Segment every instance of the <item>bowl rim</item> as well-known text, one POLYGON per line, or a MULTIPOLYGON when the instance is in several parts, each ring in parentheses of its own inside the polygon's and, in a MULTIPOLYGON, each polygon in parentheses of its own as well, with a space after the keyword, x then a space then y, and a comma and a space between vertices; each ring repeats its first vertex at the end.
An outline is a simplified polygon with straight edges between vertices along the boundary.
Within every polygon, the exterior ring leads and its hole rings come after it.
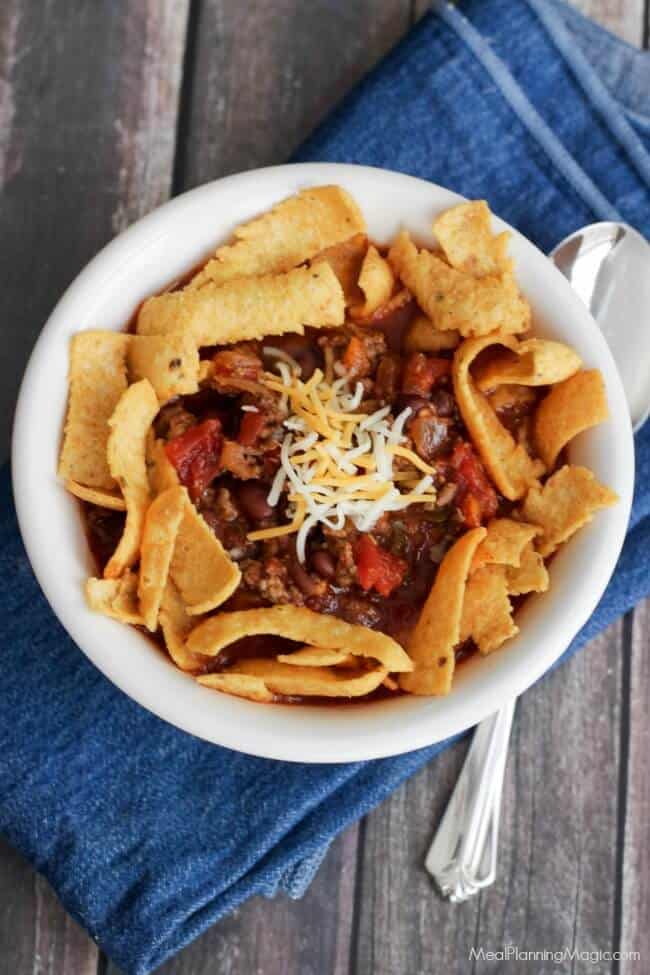
MULTIPOLYGON (((238 200, 259 192, 269 200, 256 211, 287 195, 284 185, 352 184, 363 181, 390 196, 390 189, 411 193, 421 201, 442 197, 446 207, 464 198, 432 183, 386 169, 337 163, 296 163, 253 170, 212 181, 166 202, 108 243, 73 280, 51 313, 33 349, 20 387, 12 435, 12 476, 19 527, 35 575, 54 612, 79 648, 113 683, 136 701, 173 725, 216 744, 261 757, 308 762, 356 761, 400 754, 435 743, 471 727, 536 681, 559 657, 594 610, 615 567, 624 539, 631 506, 634 477, 634 450, 631 426, 622 385, 608 347, 596 324, 558 270, 529 240, 496 216, 497 227, 511 230, 514 243, 562 297, 564 314, 588 330, 589 348, 606 378, 617 462, 620 505, 608 510, 607 539, 597 545, 599 559, 582 557, 582 574, 569 613, 554 622, 552 638, 544 638, 538 655, 523 660, 515 654, 510 664, 491 664, 498 654, 484 659, 485 676, 471 685, 469 699, 463 700, 463 687, 446 698, 417 698, 408 720, 395 720, 384 707, 365 704, 335 709, 291 706, 292 712, 327 713, 297 734, 298 721, 279 722, 268 716, 279 706, 263 706, 199 688, 216 700, 211 720, 197 695, 188 693, 188 676, 166 665, 167 678, 159 665, 145 664, 152 681, 142 680, 137 667, 125 666, 124 658, 107 652, 107 638, 112 642, 120 623, 102 617, 90 624, 70 584, 78 586, 80 579, 59 580, 51 552, 57 519, 34 518, 38 505, 43 505, 43 492, 64 491, 55 477, 36 487, 30 447, 38 443, 39 420, 32 407, 34 391, 45 375, 50 354, 65 341, 70 330, 65 324, 78 306, 90 304, 84 295, 100 278, 103 283, 124 279, 135 254, 168 238, 172 227, 194 209, 226 195, 238 200), (372 708, 374 714, 384 710, 380 729, 369 732, 369 722, 357 719, 372 708), (435 704, 452 701, 441 716, 435 704)), ((215 227, 214 238, 221 239, 223 232, 215 227)), ((386 702, 394 710, 397 702, 386 702)))

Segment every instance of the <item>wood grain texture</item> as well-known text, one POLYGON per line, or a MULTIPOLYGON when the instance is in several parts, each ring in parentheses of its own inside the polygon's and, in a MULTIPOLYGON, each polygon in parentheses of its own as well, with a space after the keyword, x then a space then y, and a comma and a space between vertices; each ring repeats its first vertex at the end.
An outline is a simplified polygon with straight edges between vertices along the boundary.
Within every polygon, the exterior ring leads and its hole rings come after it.
POLYGON ((34 873, 35 908, 34 917, 34 942, 33 975, 95 975, 98 965, 98 948, 81 927, 67 914, 63 911, 55 894, 45 879, 34 873))
POLYGON ((423 866, 424 857, 458 776, 466 752, 467 742, 461 742, 448 750, 398 790, 365 820, 364 842, 359 861, 360 879, 355 942, 352 953, 352 971, 371 974, 468 972, 468 950, 473 942, 480 905, 478 899, 456 907, 443 903, 438 897, 423 866))
POLYGON ((173 164, 178 90, 185 35, 186 0, 71 4, 65 0, 44 3, 6 0, 0 6, 0 190, 0 237, 5 257, 0 264, 0 287, 3 297, 3 340, 0 346, 0 449, 6 457, 12 409, 25 361, 38 333, 63 290, 101 246, 130 221, 162 202, 169 192, 173 164))
POLYGON ((631 960, 621 962, 620 969, 621 975, 637 975, 648 970, 650 962, 650 723, 648 715, 650 696, 650 599, 646 601, 634 611, 629 676, 628 746, 625 757, 624 807, 621 811, 622 860, 620 870, 622 891, 621 908, 621 950, 631 952, 639 952, 643 962, 631 960))
MULTIPOLYGON (((423 859, 462 762, 461 747, 443 755, 368 817, 360 866, 364 878, 356 949, 357 971, 383 975, 399 972, 443 972, 453 975, 473 971, 470 948, 498 951, 508 943, 527 950, 563 948, 611 950, 614 932, 616 856, 622 627, 619 623, 553 675, 527 692, 518 707, 505 785, 497 883, 482 895, 459 906, 440 901, 422 867, 423 859)), ((539 962, 534 969, 536 975, 559 971, 553 963, 539 962)), ((497 970, 477 963, 477 972, 497 970)))
POLYGON ((181 146, 180 179, 184 188, 237 171, 284 162, 295 148, 341 98, 408 29, 411 13, 409 0, 310 0, 257 0, 253 3, 234 3, 229 0, 203 0, 196 22, 194 69, 190 86, 191 104, 181 146))
MULTIPOLYGON (((530 948, 575 948, 585 951, 611 948, 614 938, 616 848, 620 755, 623 625, 620 621, 523 698, 513 740, 514 749, 506 785, 502 847, 504 853, 501 884, 485 895, 488 908, 481 930, 494 939, 502 929, 504 940, 530 948)), ((540 973, 557 970, 550 964, 539 969, 540 973)))
POLYGON ((0 840, 0 972, 14 975, 96 975, 99 952, 95 944, 64 910, 45 879, 34 872, 18 853, 0 840))

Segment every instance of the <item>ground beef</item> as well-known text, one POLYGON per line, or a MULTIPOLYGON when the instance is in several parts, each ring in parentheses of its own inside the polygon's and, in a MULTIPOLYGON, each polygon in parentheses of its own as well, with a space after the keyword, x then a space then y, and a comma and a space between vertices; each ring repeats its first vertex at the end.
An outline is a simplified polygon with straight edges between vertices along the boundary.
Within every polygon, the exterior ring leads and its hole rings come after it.
POLYGON ((221 485, 217 482, 214 486, 208 487, 203 494, 199 507, 202 516, 231 557, 238 562, 258 555, 261 543, 249 541, 248 534, 251 529, 249 523, 236 502, 236 494, 231 484, 221 485))
POLYGON ((350 374, 354 379, 368 379, 374 374, 380 360, 386 353, 387 349, 386 339, 383 333, 377 330, 349 325, 340 329, 326 332, 318 337, 318 345, 322 350, 331 349, 334 357, 334 372, 338 375, 350 374), (345 364, 346 354, 352 341, 356 347, 355 364, 351 369, 349 364, 345 364))
POLYGON ((317 339, 318 346, 322 351, 328 348, 333 350, 337 353, 341 353, 346 346, 349 340, 350 334, 348 328, 338 328, 334 330, 320 330, 317 339))
POLYGON ((295 545, 295 541, 288 534, 274 538, 268 539, 263 542, 264 559, 276 556, 283 556, 289 552, 295 545))
POLYGON ((216 486, 207 488, 202 497, 202 507, 211 508, 217 517, 227 523, 235 521, 239 516, 239 511, 233 500, 231 491, 225 487, 220 487, 216 486))
POLYGON ((364 351, 370 363, 370 372, 374 373, 381 358, 386 355, 387 349, 386 338, 382 332, 371 329, 355 328, 354 334, 361 339, 364 345, 364 351))
POLYGON ((249 531, 247 523, 242 518, 237 518, 231 521, 224 521, 212 508, 201 505, 200 512, 202 516, 233 560, 240 562, 245 559, 254 557, 258 552, 260 544, 248 540, 247 536, 249 531))
POLYGON ((186 409, 180 403, 176 402, 163 406, 155 422, 155 431, 157 436, 166 440, 170 440, 185 433, 189 429, 198 423, 197 417, 186 409))
POLYGON ((288 566, 278 558, 272 557, 263 561, 253 560, 242 566, 242 581, 246 588, 257 593, 265 600, 273 604, 291 604, 299 606, 304 605, 305 596, 301 589, 294 583, 290 575, 288 566))
POLYGON ((385 536, 389 534, 391 530, 391 515, 384 513, 375 523, 372 530, 372 535, 380 540, 385 536))
POLYGON ((339 598, 336 609, 336 615, 350 623, 365 626, 372 628, 381 626, 382 618, 379 608, 370 601, 362 596, 351 593, 345 593, 339 598))
POLYGON ((240 393, 242 388, 241 381, 250 382, 255 382, 259 380, 263 367, 262 361, 256 352, 255 347, 245 343, 242 343, 220 351, 215 354, 212 360, 214 369, 212 380, 218 391, 224 393, 240 393))
POLYGON ((324 526, 323 531, 325 547, 335 561, 335 571, 334 584, 339 587, 348 587, 355 583, 357 578, 357 571, 354 556, 354 541, 359 533, 348 520, 345 527, 340 530, 330 529, 324 526))
MULTIPOLYGON (((250 405, 256 405, 261 412, 265 415, 267 425, 267 429, 275 428, 277 431, 282 429, 282 424, 289 413, 288 403, 271 390, 266 389, 264 395, 250 405)), ((244 402, 246 402, 247 397, 244 397, 244 402)))
POLYGON ((284 432, 282 424, 288 415, 288 407, 277 394, 265 387, 264 395, 245 393, 242 399, 242 405, 254 406, 258 412, 262 415, 264 422, 257 436, 257 442, 264 448, 268 447, 270 441, 275 440, 279 442, 283 439, 284 432))

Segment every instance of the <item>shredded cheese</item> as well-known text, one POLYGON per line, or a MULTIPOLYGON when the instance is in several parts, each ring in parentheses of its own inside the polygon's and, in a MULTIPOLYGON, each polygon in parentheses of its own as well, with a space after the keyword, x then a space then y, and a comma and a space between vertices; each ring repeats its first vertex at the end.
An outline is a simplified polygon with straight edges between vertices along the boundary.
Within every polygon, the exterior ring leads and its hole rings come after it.
POLYGON ((389 405, 368 414, 361 411, 364 388, 360 381, 352 386, 346 375, 331 381, 317 369, 306 383, 271 346, 264 350, 274 357, 278 375, 265 374, 262 382, 282 396, 290 411, 283 424, 285 432, 280 451, 280 464, 267 498, 269 505, 276 507, 284 490, 288 496, 288 524, 249 533, 248 538, 254 541, 296 533, 296 549, 299 560, 304 563, 306 543, 310 531, 318 524, 341 530, 349 517, 360 531, 370 531, 385 512, 402 510, 411 504, 433 502, 436 498, 432 475, 436 472, 405 446, 404 426, 412 411, 408 407, 392 420, 389 405), (399 471, 392 470, 396 455, 404 460, 399 471))
POLYGON ((427 474, 435 474, 435 470, 431 466, 427 464, 415 453, 407 448, 400 446, 391 446, 389 449, 390 453, 404 458, 410 461, 413 466, 427 474))
POLYGON ((272 346, 264 346, 261 353, 266 357, 271 357, 284 362, 292 369, 292 371, 299 375, 301 370, 300 366, 296 360, 282 349, 272 346))

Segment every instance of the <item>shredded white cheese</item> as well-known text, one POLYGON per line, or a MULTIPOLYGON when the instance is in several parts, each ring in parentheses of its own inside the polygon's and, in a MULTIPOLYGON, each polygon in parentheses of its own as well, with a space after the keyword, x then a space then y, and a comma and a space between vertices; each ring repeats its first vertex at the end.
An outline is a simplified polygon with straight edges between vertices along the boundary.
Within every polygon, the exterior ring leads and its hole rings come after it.
MULTIPOLYGON (((283 491, 289 490, 288 524, 249 533, 250 540, 270 538, 295 532, 297 557, 304 563, 308 534, 318 523, 340 530, 348 517, 360 531, 370 531, 385 512, 401 510, 412 504, 434 501, 433 470, 404 445, 406 438, 402 430, 412 411, 407 407, 392 421, 388 405, 370 414, 358 412, 364 392, 362 383, 357 382, 353 390, 345 375, 329 384, 318 369, 308 381, 303 382, 282 355, 277 357, 274 364, 280 376, 267 373, 263 379, 266 385, 281 395, 289 408, 280 454, 281 465, 273 481, 267 500, 271 506, 277 505, 283 491), (396 454, 407 462, 400 471, 392 470, 396 454)), ((264 352, 274 354, 278 350, 266 346, 264 352)))
POLYGON ((300 375, 301 369, 300 365, 295 359, 282 349, 274 346, 265 345, 262 349, 263 356, 280 360, 289 366, 294 373, 300 375))

